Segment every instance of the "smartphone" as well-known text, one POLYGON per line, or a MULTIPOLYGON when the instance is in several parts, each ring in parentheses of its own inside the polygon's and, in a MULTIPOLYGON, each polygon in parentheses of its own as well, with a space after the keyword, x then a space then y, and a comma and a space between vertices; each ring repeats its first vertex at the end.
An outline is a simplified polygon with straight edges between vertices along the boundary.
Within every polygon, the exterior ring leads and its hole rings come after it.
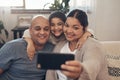
POLYGON ((43 52, 39 52, 37 56, 37 68, 44 69, 62 69, 59 67, 63 64, 65 64, 65 62, 70 60, 74 60, 74 55, 73 54, 63 53, 55 53, 43 52))

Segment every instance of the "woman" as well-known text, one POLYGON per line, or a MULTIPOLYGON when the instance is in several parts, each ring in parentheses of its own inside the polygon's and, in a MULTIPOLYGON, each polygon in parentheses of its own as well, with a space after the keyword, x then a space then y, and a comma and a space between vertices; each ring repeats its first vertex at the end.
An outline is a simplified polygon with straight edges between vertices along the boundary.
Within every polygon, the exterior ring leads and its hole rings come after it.
MULTIPOLYGON (((49 17, 49 21, 51 28, 51 33, 49 41, 56 45, 59 41, 65 40, 65 37, 63 31, 63 27, 66 20, 66 15, 61 12, 56 12, 52 13, 49 17)), ((35 52, 35 50, 32 40, 28 37, 30 37, 28 29, 27 31, 25 31, 23 36, 26 40, 28 42, 27 53, 28 51, 28 56, 30 59, 31 61, 33 57, 35 52)), ((85 31, 85 33, 82 37, 81 39, 80 37, 78 44, 77 42, 76 48, 80 49, 82 45, 86 40, 87 38, 91 36, 91 33, 89 31, 85 31)))
POLYGON ((75 55, 75 60, 71 61, 64 62, 66 63, 62 65, 61 66, 62 71, 58 70, 48 70, 46 76, 46 80, 110 80, 108 74, 107 64, 102 50, 100 46, 100 43, 93 38, 89 37, 83 45, 80 50, 76 49, 76 46, 79 40, 85 32, 86 29, 88 25, 88 21, 87 16, 85 12, 81 10, 75 9, 68 14, 67 19, 65 23, 65 25, 63 29, 65 36, 67 40, 65 41, 59 41, 61 42, 57 44, 54 50, 54 52, 66 53, 70 53, 75 55))

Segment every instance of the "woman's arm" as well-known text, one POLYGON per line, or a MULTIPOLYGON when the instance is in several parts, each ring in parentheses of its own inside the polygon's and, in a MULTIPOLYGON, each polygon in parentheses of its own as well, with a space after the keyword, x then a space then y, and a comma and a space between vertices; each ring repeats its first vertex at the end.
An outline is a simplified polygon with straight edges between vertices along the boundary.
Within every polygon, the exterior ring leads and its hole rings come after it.
POLYGON ((76 46, 77 49, 80 49, 87 39, 88 37, 92 37, 94 34, 93 30, 91 29, 87 29, 85 33, 83 35, 79 40, 76 46))
POLYGON ((27 51, 28 57, 31 61, 33 59, 35 52, 35 48, 32 40, 31 39, 30 33, 28 28, 27 30, 24 31, 23 38, 25 39, 28 44, 27 47, 27 51))

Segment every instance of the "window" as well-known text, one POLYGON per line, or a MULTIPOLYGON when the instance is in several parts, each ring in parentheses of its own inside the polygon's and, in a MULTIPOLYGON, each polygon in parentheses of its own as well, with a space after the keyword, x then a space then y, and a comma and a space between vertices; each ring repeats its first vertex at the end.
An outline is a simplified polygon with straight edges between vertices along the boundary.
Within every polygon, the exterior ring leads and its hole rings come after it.
POLYGON ((17 6, 22 7, 25 6, 23 4, 23 0, 0 0, 0 7, 6 7, 11 6, 11 7, 16 6, 19 7, 17 6))
MULTIPOLYGON (((50 7, 53 2, 54 4, 54 0, 0 0, 0 6, 12 6, 13 7, 14 6, 21 7, 25 9, 49 9, 49 7, 50 7)), ((77 8, 86 9, 90 9, 91 5, 93 0, 70 0, 70 2, 69 3, 71 8, 77 8)), ((63 0, 59 0, 61 1, 63 0)))
MULTIPOLYGON (((14 2, 14 4, 18 3, 22 3, 22 7, 15 7, 17 6, 14 7, 11 5, 12 6, 11 13, 16 14, 27 14, 25 13, 30 14, 41 14, 39 13, 45 14, 43 13, 48 14, 52 13, 51 12, 51 10, 49 10, 49 5, 50 7, 53 2, 54 4, 54 0, 15 0, 17 1, 19 2, 14 2), (43 11, 43 9, 44 9, 44 10, 43 11)), ((13 1, 14 1, 14 0, 13 0, 13 1)))
POLYGON ((25 9, 49 9, 49 7, 53 2, 54 4, 54 0, 25 0, 25 9))
MULTIPOLYGON (((55 0, 0 0, 0 6, 11 6, 13 10, 14 9, 19 10, 20 9, 24 9, 20 12, 24 13, 23 10, 25 11, 30 10, 27 12, 31 12, 31 10, 35 10, 31 13, 35 13, 33 12, 37 11, 36 13, 40 12, 38 11, 37 10, 41 9, 42 12, 44 10, 42 9, 47 10, 48 10, 52 3, 54 3, 55 0)), ((70 6, 70 10, 75 9, 73 8, 78 8, 86 11, 87 12, 91 12, 92 4, 94 0, 70 0, 69 4, 70 6)), ((58 0, 61 1, 63 0, 58 0)), ((18 12, 17 10, 16 12, 18 12)))
POLYGON ((0 0, 0 7, 9 7, 7 6, 20 8, 29 9, 49 9, 49 7, 53 2, 54 4, 54 0, 0 0))
POLYGON ((70 4, 69 2, 70 6, 70 9, 78 8, 83 10, 89 13, 89 11, 90 13, 92 8, 93 2, 95 0, 70 0, 70 4))

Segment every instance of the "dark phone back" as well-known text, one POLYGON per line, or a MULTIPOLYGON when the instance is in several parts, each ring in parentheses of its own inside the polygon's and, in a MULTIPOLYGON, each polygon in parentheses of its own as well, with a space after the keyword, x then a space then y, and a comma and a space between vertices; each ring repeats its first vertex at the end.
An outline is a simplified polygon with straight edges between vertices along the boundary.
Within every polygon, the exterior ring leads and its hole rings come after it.
POLYGON ((41 53, 42 52, 38 53, 37 60, 37 67, 41 69, 62 69, 60 68, 61 64, 62 64, 66 63, 64 62, 70 60, 74 60, 74 55, 73 54, 69 54, 67 53, 65 54, 61 53, 63 54, 59 53, 45 53, 43 52, 41 53))

